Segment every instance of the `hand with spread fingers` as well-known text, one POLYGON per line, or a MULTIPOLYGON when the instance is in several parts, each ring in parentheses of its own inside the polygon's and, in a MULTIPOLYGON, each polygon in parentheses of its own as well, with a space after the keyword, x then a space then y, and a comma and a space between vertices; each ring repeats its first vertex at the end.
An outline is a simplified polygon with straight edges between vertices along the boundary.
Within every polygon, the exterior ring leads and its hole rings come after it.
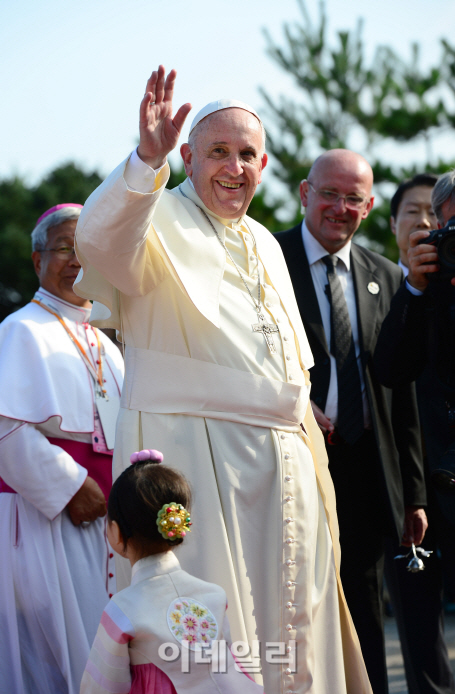
POLYGON ((174 69, 170 71, 166 78, 164 66, 160 65, 157 71, 153 71, 146 85, 146 92, 142 100, 140 108, 140 141, 137 151, 140 158, 153 169, 157 169, 164 164, 167 154, 174 149, 177 144, 184 123, 192 105, 188 103, 181 106, 172 119, 172 103, 176 73, 174 69))

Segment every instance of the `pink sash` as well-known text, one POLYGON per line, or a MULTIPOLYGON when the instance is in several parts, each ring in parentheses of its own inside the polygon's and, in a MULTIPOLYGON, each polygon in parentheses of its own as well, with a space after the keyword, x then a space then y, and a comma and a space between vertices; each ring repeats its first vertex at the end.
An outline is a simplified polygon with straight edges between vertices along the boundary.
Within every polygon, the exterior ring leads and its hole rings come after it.
MULTIPOLYGON (((68 439, 56 438, 47 438, 51 444, 58 446, 64 450, 80 465, 88 471, 88 475, 96 481, 100 487, 107 501, 112 484, 112 455, 100 453, 94 451, 91 443, 80 442, 68 439)), ((0 477, 0 492, 15 493, 17 492, 10 487, 0 477)))

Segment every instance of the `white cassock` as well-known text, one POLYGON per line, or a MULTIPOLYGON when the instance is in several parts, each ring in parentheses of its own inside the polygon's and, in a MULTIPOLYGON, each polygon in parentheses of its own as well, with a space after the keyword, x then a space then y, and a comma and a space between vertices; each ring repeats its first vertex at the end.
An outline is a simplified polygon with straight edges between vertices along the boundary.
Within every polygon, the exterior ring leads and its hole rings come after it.
POLYGON ((353 694, 371 692, 355 634, 338 581, 339 548, 333 488, 328 471, 324 444, 309 406, 309 370, 313 362, 282 253, 269 231, 246 216, 235 223, 218 218, 205 207, 188 181, 173 191, 163 190, 169 173, 167 165, 156 174, 133 154, 131 160, 122 163, 88 200, 77 225, 76 246, 82 269, 74 291, 95 300, 94 324, 118 328, 126 345, 126 373, 114 457, 114 478, 128 463, 130 453, 143 447, 161 449, 166 463, 183 471, 194 489, 193 531, 178 553, 183 569, 226 590, 229 606, 228 613, 234 640, 260 643, 264 690, 270 693, 353 694), (257 296, 257 266, 253 235, 257 243, 262 302, 268 323, 279 325, 279 334, 273 335, 278 354, 270 354, 262 333, 252 332, 258 315, 238 273, 198 206, 205 210, 240 269, 253 296, 257 296), (297 641, 297 672, 287 663, 268 662, 267 643, 282 642, 287 648, 292 641, 297 641))
MULTIPOLYGON (((84 482, 88 472, 54 441, 59 438, 63 445, 91 449, 94 429, 94 393, 93 380, 72 341, 58 320, 39 305, 31 303, 4 320, 0 327, 0 476, 0 642, 0 692, 7 694, 76 694, 102 612, 115 588, 113 553, 106 539, 106 518, 99 518, 87 526, 74 526, 65 507, 84 482)), ((59 313, 85 349, 95 368, 98 354, 96 337, 88 321, 91 310, 70 304, 41 289, 34 297, 59 313)), ((123 378, 123 362, 119 351, 102 332, 100 337, 104 349, 103 372, 107 393, 118 398, 123 378)), ((104 455, 106 466, 110 456, 104 455)))

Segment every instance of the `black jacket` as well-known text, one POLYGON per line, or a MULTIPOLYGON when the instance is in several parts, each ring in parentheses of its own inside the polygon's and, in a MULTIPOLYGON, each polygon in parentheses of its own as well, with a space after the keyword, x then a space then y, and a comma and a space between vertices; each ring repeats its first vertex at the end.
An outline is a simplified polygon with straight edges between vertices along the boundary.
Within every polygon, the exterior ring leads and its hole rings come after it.
MULTIPOLYGON (((351 262, 357 303, 358 323, 360 334, 361 358, 367 394, 389 510, 399 540, 402 534, 405 505, 426 505, 426 496, 421 451, 417 406, 414 384, 407 384, 391 389, 384 387, 377 378, 373 364, 373 356, 382 322, 389 311, 391 300, 402 282, 404 274, 396 265, 379 255, 356 244, 351 244, 351 262), (379 286, 379 292, 375 294, 368 290, 368 285, 373 282, 379 286)), ((313 354, 315 365, 311 370, 312 392, 311 397, 321 409, 325 409, 330 377, 330 358, 317 298, 301 235, 301 224, 293 228, 275 235, 282 248, 289 270, 301 315, 313 354)))
MULTIPOLYGON (((455 446, 455 429, 451 428, 447 403, 455 410, 454 368, 455 364, 455 338, 454 334, 455 316, 450 316, 450 304, 455 304, 455 288, 447 284, 430 286, 423 296, 414 296, 403 283, 392 299, 390 310, 382 325, 374 357, 375 368, 379 379, 384 385, 391 387, 401 386, 416 379, 418 403, 428 462, 429 472, 437 468, 441 457, 449 446, 455 446)), ((455 524, 455 498, 435 494, 441 509, 448 520, 455 524)))

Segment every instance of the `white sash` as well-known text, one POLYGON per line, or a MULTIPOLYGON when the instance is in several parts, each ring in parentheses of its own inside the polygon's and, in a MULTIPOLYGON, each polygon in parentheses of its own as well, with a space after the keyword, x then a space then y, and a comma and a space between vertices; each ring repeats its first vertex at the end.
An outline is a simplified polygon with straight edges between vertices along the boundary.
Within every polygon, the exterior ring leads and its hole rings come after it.
POLYGON ((308 372, 303 372, 301 385, 291 384, 208 362, 166 353, 129 347, 125 352, 126 376, 121 404, 123 408, 158 414, 180 414, 225 420, 262 427, 299 432, 308 406, 310 388, 308 372))

